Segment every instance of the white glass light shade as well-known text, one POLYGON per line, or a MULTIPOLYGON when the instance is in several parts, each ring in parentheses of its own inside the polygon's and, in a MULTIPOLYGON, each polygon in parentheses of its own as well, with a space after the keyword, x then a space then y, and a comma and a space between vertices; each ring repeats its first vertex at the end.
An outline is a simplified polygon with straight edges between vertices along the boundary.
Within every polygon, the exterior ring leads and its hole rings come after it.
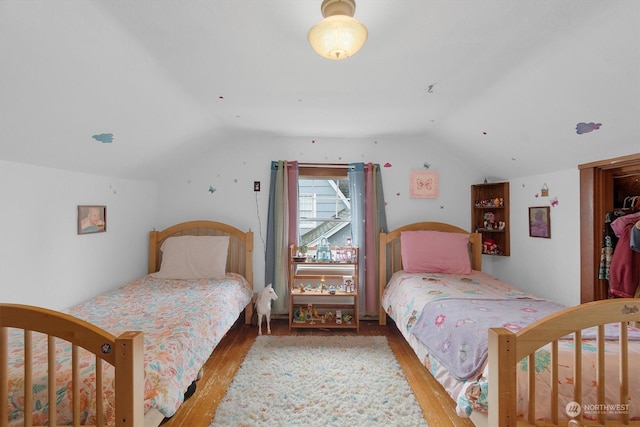
POLYGON ((337 60, 345 59, 356 54, 362 47, 367 39, 368 33, 367 28, 361 23, 352 17, 344 15, 333 15, 325 18, 311 29, 308 34, 308 40, 313 49, 320 55, 328 59, 337 60))

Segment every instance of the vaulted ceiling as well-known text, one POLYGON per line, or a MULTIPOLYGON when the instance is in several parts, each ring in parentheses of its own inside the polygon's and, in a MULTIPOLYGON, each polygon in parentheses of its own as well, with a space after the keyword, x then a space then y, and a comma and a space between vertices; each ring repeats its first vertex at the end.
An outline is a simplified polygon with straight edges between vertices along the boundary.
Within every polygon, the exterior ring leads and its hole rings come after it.
POLYGON ((329 61, 315 54, 305 38, 310 27, 322 19, 319 0, 0 0, 0 159, 123 177, 151 178, 179 152, 199 153, 233 136, 270 135, 303 139, 350 138, 398 141, 400 150, 405 136, 441 144, 506 179, 571 168, 583 162, 640 152, 640 3, 636 0, 358 0, 355 17, 367 26, 370 36, 361 52, 344 61, 329 61))

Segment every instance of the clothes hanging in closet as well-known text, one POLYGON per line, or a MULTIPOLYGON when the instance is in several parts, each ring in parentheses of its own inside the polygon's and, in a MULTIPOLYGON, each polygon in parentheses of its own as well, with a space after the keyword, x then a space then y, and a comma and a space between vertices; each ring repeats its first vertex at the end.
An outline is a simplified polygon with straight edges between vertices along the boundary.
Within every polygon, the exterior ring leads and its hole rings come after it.
POLYGON ((640 253, 631 249, 631 235, 636 224, 640 219, 640 212, 636 212, 630 214, 624 215, 614 220, 611 224, 611 228, 618 240, 615 246, 611 260, 609 271, 609 292, 610 296, 617 297, 632 298, 635 296, 638 285, 640 281, 640 253))
POLYGON ((630 248, 636 252, 640 252, 640 221, 638 221, 632 229, 630 239, 630 248))
POLYGON ((609 281, 610 266, 614 251, 618 241, 618 239, 610 225, 617 219, 627 214, 627 211, 619 210, 608 212, 605 215, 601 256, 599 271, 599 279, 605 280, 609 281))

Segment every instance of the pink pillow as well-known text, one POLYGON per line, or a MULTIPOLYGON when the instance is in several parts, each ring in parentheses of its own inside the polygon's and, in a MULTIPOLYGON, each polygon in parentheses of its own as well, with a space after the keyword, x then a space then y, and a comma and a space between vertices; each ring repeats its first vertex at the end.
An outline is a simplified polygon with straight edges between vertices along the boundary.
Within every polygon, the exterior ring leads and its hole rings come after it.
POLYGON ((157 278, 180 279, 221 278, 225 276, 229 241, 229 236, 192 236, 180 236, 167 238, 161 247, 162 253, 162 259, 160 271, 152 275, 157 278))
POLYGON ((470 235, 461 233, 420 230, 414 231, 401 232, 401 252, 403 268, 406 272, 415 273, 472 274, 468 244, 470 235))

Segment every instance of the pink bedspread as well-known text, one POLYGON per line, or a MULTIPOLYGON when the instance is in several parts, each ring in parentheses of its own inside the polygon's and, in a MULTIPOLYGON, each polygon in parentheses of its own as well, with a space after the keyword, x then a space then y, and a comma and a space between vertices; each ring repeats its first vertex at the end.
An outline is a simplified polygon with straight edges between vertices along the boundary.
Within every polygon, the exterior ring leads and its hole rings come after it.
MULTIPOLYGON (((154 407, 167 417, 173 415, 182 402, 184 393, 219 342, 235 322, 253 295, 244 277, 230 272, 225 279, 217 280, 177 280, 159 279, 147 276, 74 307, 66 312, 100 327, 115 335, 128 331, 143 331, 145 347, 145 412, 154 407)), ((22 425, 23 411, 23 370, 22 333, 13 330, 9 338, 9 413, 10 425, 22 425)), ((34 401, 33 416, 35 425, 44 425, 48 419, 47 393, 46 340, 41 334, 34 333, 33 396, 34 401)), ((71 423, 70 345, 57 345, 57 394, 58 424, 71 423)), ((95 404, 93 396, 95 389, 94 357, 81 349, 82 397, 83 423, 95 423, 95 404)), ((111 397, 109 404, 113 405, 113 368, 106 364, 104 394, 111 397)), ((109 422, 113 421, 114 412, 112 406, 108 412, 109 422)))

